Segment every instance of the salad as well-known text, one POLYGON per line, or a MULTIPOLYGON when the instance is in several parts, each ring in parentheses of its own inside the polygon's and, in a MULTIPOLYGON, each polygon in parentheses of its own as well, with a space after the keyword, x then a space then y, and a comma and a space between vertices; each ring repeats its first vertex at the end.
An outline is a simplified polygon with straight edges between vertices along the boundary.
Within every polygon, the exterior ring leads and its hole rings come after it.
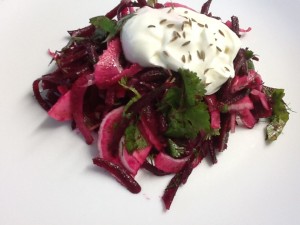
POLYGON ((140 193, 141 187, 134 177, 142 168, 158 176, 173 175, 162 197, 166 209, 169 209, 179 187, 186 183, 193 170, 204 158, 208 158, 213 164, 217 163, 217 153, 226 150, 229 134, 235 132, 236 125, 251 129, 261 120, 266 121, 266 141, 271 142, 278 138, 289 118, 289 110, 283 99, 285 90, 266 86, 260 74, 255 70, 254 62, 259 60, 256 54, 248 48, 241 48, 241 36, 252 29, 240 29, 238 17, 234 16, 225 22, 210 12, 211 0, 204 3, 200 12, 178 3, 159 3, 155 0, 122 0, 117 6, 104 15, 91 18, 89 26, 68 32, 70 36, 70 42, 59 51, 49 53, 56 64, 56 69, 50 73, 42 76, 33 82, 33 90, 36 100, 47 112, 49 116, 58 121, 72 121, 72 128, 80 131, 88 145, 97 142, 99 156, 93 159, 93 163, 107 171, 132 193, 140 193))

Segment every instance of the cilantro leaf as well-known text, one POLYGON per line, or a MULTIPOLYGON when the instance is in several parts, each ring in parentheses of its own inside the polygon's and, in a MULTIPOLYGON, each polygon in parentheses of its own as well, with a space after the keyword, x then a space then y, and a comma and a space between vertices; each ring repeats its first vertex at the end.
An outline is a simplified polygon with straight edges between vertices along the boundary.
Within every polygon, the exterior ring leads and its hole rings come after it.
POLYGON ((183 81, 185 94, 185 102, 188 106, 192 106, 196 104, 202 96, 204 96, 206 91, 204 85, 199 78, 196 73, 192 72, 188 70, 183 69, 179 69, 179 74, 180 74, 183 81))
POLYGON ((287 110, 287 108, 285 103, 283 100, 284 95, 285 97, 284 89, 277 89, 273 88, 272 95, 271 94, 273 105, 273 112, 274 116, 278 117, 279 118, 285 122, 287 122, 289 118, 289 113, 287 110))
POLYGON ((247 59, 247 66, 248 70, 255 70, 255 67, 253 62, 250 58, 248 61, 247 59))
POLYGON ((184 154, 185 148, 178 145, 172 140, 170 139, 168 139, 169 151, 170 155, 174 158, 179 158, 184 154))
POLYGON ((128 108, 134 103, 140 99, 141 97, 140 93, 133 87, 128 86, 127 83, 127 78, 125 77, 123 78, 119 81, 119 84, 124 88, 129 90, 135 94, 135 96, 131 98, 125 106, 124 108, 123 115, 127 117, 128 117, 132 116, 128 113, 127 112, 128 108))
POLYGON ((179 107, 180 99, 182 94, 180 88, 176 87, 173 87, 169 89, 163 98, 161 102, 159 110, 164 111, 171 107, 172 108, 177 108, 179 107))
POLYGON ((254 57, 255 55, 253 51, 248 49, 249 48, 245 49, 245 53, 246 59, 250 59, 254 57))
POLYGON ((141 96, 137 90, 133 87, 127 85, 127 77, 123 77, 119 82, 120 85, 124 88, 129 90, 135 94, 135 97, 136 95, 139 99, 141 96))
POLYGON ((172 109, 169 114, 169 120, 168 129, 165 134, 165 135, 169 137, 180 138, 184 137, 185 138, 195 138, 198 134, 200 131, 204 131, 208 132, 210 129, 210 116, 208 112, 207 107, 205 103, 200 103, 200 104, 187 108, 184 110, 180 110, 172 109))
POLYGON ((194 129, 199 131, 199 130, 207 132, 211 131, 210 130, 210 115, 208 111, 207 106, 205 103, 201 102, 201 103, 187 109, 184 115, 187 122, 191 124, 194 129))
POLYGON ((267 140, 270 141, 275 141, 282 132, 284 127, 289 119, 289 115, 288 108, 286 104, 283 100, 284 95, 285 97, 284 89, 279 89, 267 87, 264 87, 264 91, 272 100, 272 105, 273 113, 271 119, 270 117, 270 122, 267 126, 267 140))
POLYGON ((99 16, 91 18, 90 19, 90 23, 96 27, 101 29, 108 33, 115 33, 116 31, 116 24, 118 24, 114 21, 105 16, 99 16))
POLYGON ((126 21, 136 14, 133 13, 131 14, 130 14, 117 21, 109 19, 108 17, 104 16, 100 16, 94 17, 90 19, 90 23, 96 27, 96 31, 99 30, 101 30, 107 33, 108 34, 106 39, 104 42, 109 40, 116 36, 122 28, 126 21))
POLYGON ((127 150, 131 155, 134 151, 142 149, 148 146, 148 144, 140 132, 137 126, 132 124, 127 127, 125 131, 125 145, 127 150))
POLYGON ((178 138, 185 137, 194 136, 193 131, 189 129, 191 127, 186 127, 190 124, 186 124, 182 113, 179 110, 173 109, 169 112, 168 117, 169 119, 168 124, 168 128, 166 132, 165 133, 166 136, 171 137, 178 138))
POLYGON ((167 137, 174 138, 195 138, 200 131, 210 132, 210 117, 207 106, 204 102, 203 97, 205 94, 205 86, 198 77, 196 73, 185 69, 179 69, 179 78, 182 83, 181 88, 177 87, 170 88, 164 96, 160 105, 160 109, 165 113, 168 120, 168 128, 165 134, 167 137))
POLYGON ((253 51, 248 49, 247 47, 245 50, 245 56, 247 61, 246 62, 248 70, 255 70, 255 67, 252 59, 256 58, 256 56, 253 51))

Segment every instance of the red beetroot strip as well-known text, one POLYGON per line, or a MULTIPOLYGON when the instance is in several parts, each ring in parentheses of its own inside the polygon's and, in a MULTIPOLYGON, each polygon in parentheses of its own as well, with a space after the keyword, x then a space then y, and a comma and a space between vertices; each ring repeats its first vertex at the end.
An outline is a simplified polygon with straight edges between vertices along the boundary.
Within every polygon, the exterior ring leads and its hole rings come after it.
POLYGON ((99 157, 93 159, 93 163, 98 166, 103 168, 110 172, 115 178, 131 192, 134 193, 138 193, 141 191, 141 187, 140 186, 128 172, 128 171, 118 165, 111 162, 105 160, 99 157))
MULTIPOLYGON (((179 157, 171 156, 168 144, 168 138, 163 135, 168 128, 167 117, 157 109, 159 104, 167 91, 178 84, 169 82, 179 76, 173 71, 167 71, 161 68, 143 68, 136 64, 132 64, 124 59, 120 41, 118 35, 106 43, 107 34, 92 25, 80 29, 68 32, 71 37, 70 43, 60 51, 50 54, 57 67, 55 71, 45 75, 33 82, 33 93, 38 102, 48 113, 53 118, 60 121, 71 120, 74 127, 80 131, 87 144, 94 142, 93 133, 106 134, 98 137, 102 144, 108 142, 105 148, 99 149, 103 157, 97 157, 93 159, 93 163, 107 171, 132 193, 139 193, 141 188, 130 171, 135 171, 141 167, 158 176, 174 174, 162 197, 166 209, 170 208, 179 187, 185 183, 195 167, 207 156, 212 164, 217 163, 217 153, 226 150, 230 132, 234 132, 238 119, 244 127, 252 128, 260 118, 267 118, 272 115, 271 102, 263 91, 263 83, 260 75, 247 67, 249 60, 259 60, 254 56, 249 56, 246 49, 241 49, 234 61, 236 76, 228 80, 216 94, 205 96, 204 100, 208 107, 210 118, 211 129, 219 132, 219 134, 208 139, 204 133, 199 133, 194 140, 180 139, 171 140, 185 151, 179 157), (129 125, 136 126, 146 144, 143 151, 136 151, 132 154, 125 152, 127 147, 120 141, 124 139, 126 130, 129 125), (119 83, 122 78, 126 78, 126 85, 138 92, 141 96, 133 102, 130 102, 134 96, 133 92, 119 83), (111 130, 101 130, 103 126, 103 120, 111 130), (118 111, 118 115, 113 113, 118 111)), ((122 0, 116 7, 105 15, 111 19, 116 17, 120 19, 134 11, 134 7, 142 7, 148 4, 146 0, 140 0, 133 2, 129 0, 122 0)), ((233 16, 226 24, 240 37, 240 32, 250 31, 240 29, 238 18, 233 16)), ((201 13, 211 16, 209 11, 212 0, 208 0, 201 8, 201 13)), ((155 7, 188 7, 175 3, 168 3, 164 5, 156 3, 155 7)))
POLYGON ((176 174, 171 180, 166 188, 163 197, 162 195, 162 199, 166 208, 166 209, 170 209, 170 207, 172 203, 177 191, 181 184, 185 184, 190 174, 192 173, 193 167, 192 165, 193 159, 191 156, 190 158, 185 165, 181 171, 177 173, 176 174))

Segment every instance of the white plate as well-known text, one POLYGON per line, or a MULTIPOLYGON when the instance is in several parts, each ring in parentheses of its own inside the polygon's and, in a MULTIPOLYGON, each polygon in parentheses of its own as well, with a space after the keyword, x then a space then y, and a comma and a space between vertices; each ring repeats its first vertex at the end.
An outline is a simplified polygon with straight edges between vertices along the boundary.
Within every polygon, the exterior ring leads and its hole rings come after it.
MULTIPOLYGON (((170 177, 158 178, 142 173, 136 177, 142 188, 141 193, 136 195, 131 194, 100 169, 93 166, 91 159, 97 154, 96 146, 87 146, 80 135, 71 131, 69 123, 59 123, 49 119, 33 98, 31 88, 32 81, 50 70, 47 49, 56 50, 67 44, 66 31, 87 25, 90 17, 103 14, 117 4, 117 0, 106 1, 94 0, 43 0, 0 0, 0 88, 1 92, 0 101, 0 225, 55 225, 70 224, 74 225, 89 224, 129 224, 133 225, 148 224, 178 225, 182 224, 231 225, 250 225, 254 224, 273 225, 300 225, 300 180, 299 121, 300 103, 299 99, 300 67, 299 59, 300 13, 300 2, 272 0, 258 1, 232 0, 228 1, 214 0, 210 11, 226 20, 233 14, 239 17, 241 26, 246 28, 250 26, 254 29, 243 40, 243 45, 248 46, 260 56, 260 61, 256 66, 267 85, 285 88, 286 92, 285 100, 295 112, 290 114, 290 120, 280 139, 271 145, 264 144, 263 123, 252 130, 240 129, 230 137, 229 149, 218 155, 218 165, 210 166, 205 162, 195 169, 187 183, 178 192, 170 211, 165 212, 160 198, 170 177)), ((199 10, 204 1, 185 0, 181 2, 199 10)))

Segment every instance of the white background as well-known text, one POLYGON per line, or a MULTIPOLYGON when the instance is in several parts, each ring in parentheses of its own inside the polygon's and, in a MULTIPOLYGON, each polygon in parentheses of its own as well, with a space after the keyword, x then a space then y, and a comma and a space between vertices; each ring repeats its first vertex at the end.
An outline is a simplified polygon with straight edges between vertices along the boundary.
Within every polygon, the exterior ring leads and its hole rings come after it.
MULTIPOLYGON (((139 195, 132 195, 104 172, 92 164, 92 158, 97 155, 96 145, 87 146, 81 136, 71 130, 69 123, 61 123, 51 120, 33 98, 31 87, 33 80, 50 71, 47 49, 58 50, 67 43, 67 31, 87 25, 90 17, 104 14, 119 2, 115 0, 50 0, 0 0, 0 177, 0 225, 53 225, 128 224, 132 225, 149 224, 179 225, 183 224, 224 225, 300 225, 300 177, 299 122, 300 103, 299 99, 300 67, 299 55, 300 17, 300 1, 258 0, 247 1, 243 0, 213 1, 210 11, 226 20, 232 15, 239 16, 241 27, 251 26, 253 30, 243 40, 243 47, 249 46, 261 58, 256 67, 268 86, 285 88, 286 92, 285 100, 294 111, 291 115, 283 135, 272 145, 265 145, 263 132, 264 124, 260 124, 253 130, 238 129, 230 138, 229 149, 218 155, 218 164, 211 166, 205 161, 194 170, 186 185, 179 189, 170 211, 164 211, 160 198, 170 177, 159 178, 152 176, 145 172, 138 174, 137 179, 143 188, 139 195)), ((203 1, 184 0, 181 2, 199 10, 203 1)))

